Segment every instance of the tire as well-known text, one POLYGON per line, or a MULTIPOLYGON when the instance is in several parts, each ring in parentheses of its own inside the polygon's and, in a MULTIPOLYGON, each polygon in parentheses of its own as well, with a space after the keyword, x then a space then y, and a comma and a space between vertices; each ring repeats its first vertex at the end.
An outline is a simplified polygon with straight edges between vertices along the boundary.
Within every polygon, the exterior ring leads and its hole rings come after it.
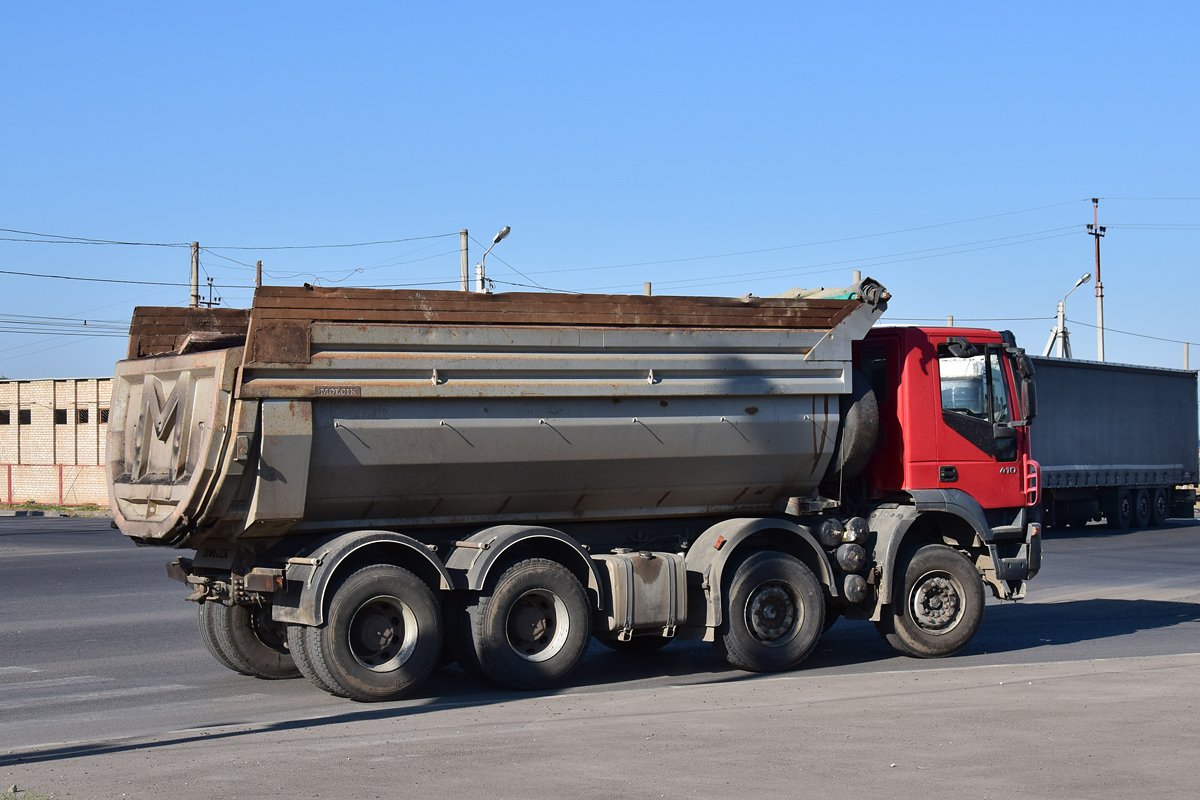
POLYGON ((334 590, 323 627, 305 629, 305 653, 314 673, 335 692, 363 702, 396 700, 412 692, 435 668, 442 646, 441 612, 432 590, 411 572, 395 566, 378 564, 361 568, 345 577, 334 590))
POLYGON ((647 636, 636 636, 627 641, 605 638, 596 638, 602 645, 620 653, 639 655, 649 654, 657 651, 674 641, 674 637, 668 637, 651 635, 647 636))
POLYGON ((810 569, 794 556, 772 551, 757 551, 745 558, 733 571, 724 588, 726 605, 715 642, 718 650, 732 667, 756 672, 773 672, 794 669, 813 651, 824 629, 826 618, 824 591, 810 569))
POLYGON ((309 632, 317 629, 299 625, 289 625, 287 631, 289 647, 295 662, 302 675, 310 681, 315 687, 335 696, 342 697, 349 697, 346 693, 326 682, 316 670, 308 654, 308 644, 309 632))
POLYGON ((1134 494, 1133 526, 1140 528, 1144 528, 1149 526, 1152 515, 1153 505, 1152 494, 1146 489, 1139 489, 1134 494))
POLYGON ((468 609, 472 622, 472 645, 482 672, 493 682, 513 689, 528 690, 544 689, 564 681, 579 664, 591 640, 591 611, 585 591, 574 574, 558 562, 535 558, 521 561, 506 569, 468 609))
POLYGON ((1166 524, 1170 515, 1170 507, 1169 498, 1167 492, 1164 488, 1157 488, 1152 491, 1151 510, 1151 520, 1150 524, 1155 527, 1159 527, 1166 524))
POLYGON ((1107 523, 1109 528, 1120 530, 1128 529, 1131 525, 1134 513, 1134 504, 1132 493, 1127 489, 1119 489, 1116 494, 1113 504, 1107 515, 1107 523))
POLYGON ((239 673, 265 679, 284 679, 297 677, 301 674, 288 650, 285 626, 272 620, 269 608, 236 605, 230 606, 214 602, 205 602, 215 644, 239 673))
POLYGON ((244 674, 235 664, 220 648, 217 642, 215 626, 215 617, 210 611, 210 607, 217 604, 207 602, 198 604, 198 626, 202 641, 215 660, 227 669, 244 674))
POLYGON ((956 653, 969 643, 981 625, 985 601, 982 581, 972 562, 960 552, 944 545, 927 545, 917 549, 905 568, 902 594, 894 597, 876 626, 890 646, 901 654, 922 658, 944 657, 956 653))

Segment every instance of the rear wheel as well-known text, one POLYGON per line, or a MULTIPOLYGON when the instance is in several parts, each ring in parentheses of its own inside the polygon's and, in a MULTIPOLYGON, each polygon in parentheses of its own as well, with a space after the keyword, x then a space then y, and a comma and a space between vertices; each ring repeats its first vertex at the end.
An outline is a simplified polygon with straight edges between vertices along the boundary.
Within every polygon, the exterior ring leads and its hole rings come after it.
POLYGON ((881 634, 897 652, 916 657, 928 658, 948 656, 960 650, 970 642, 980 627, 985 601, 981 579, 974 566, 962 553, 944 545, 925 545, 914 553, 905 570, 902 591, 884 611, 882 619, 876 623, 881 634))
POLYGON ((237 665, 222 651, 217 642, 215 617, 211 612, 210 608, 218 604, 206 602, 198 605, 198 626, 202 640, 208 650, 217 662, 228 669, 237 672, 242 672, 237 665))
POLYGON ((1157 488, 1153 490, 1151 505, 1151 524, 1156 527, 1166 524, 1170 514, 1170 507, 1168 495, 1164 488, 1157 488))
POLYGON ((333 695, 341 697, 349 697, 346 693, 327 682, 316 670, 308 653, 308 641, 310 633, 319 629, 298 625, 289 625, 287 630, 289 647, 294 660, 302 675, 310 681, 316 687, 333 695))
POLYGON ((300 673, 288 650, 285 626, 272 620, 269 608, 236 605, 230 606, 215 602, 207 602, 203 604, 207 611, 212 638, 233 669, 243 674, 266 679, 281 679, 297 677, 300 673))
POLYGON ((565 680, 580 662, 590 642, 591 616, 587 596, 578 579, 565 566, 553 561, 535 558, 518 562, 504 571, 470 609, 473 649, 483 673, 494 682, 514 689, 533 690, 546 688, 565 680))
POLYGON ((1107 514, 1107 523, 1109 528, 1123 530, 1129 528, 1132 523, 1134 512, 1134 502, 1132 494, 1128 489, 1121 489, 1117 491, 1112 505, 1107 514))
POLYGON ((334 591, 324 627, 305 629, 305 652, 311 666, 322 682, 342 694, 360 701, 378 701, 399 699, 414 690, 433 670, 438 660, 442 644, 441 613, 432 590, 411 572, 392 565, 371 565, 360 569, 346 577, 334 591))
POLYGON ((751 554, 737 566, 725 589, 726 607, 716 640, 717 648, 732 666, 750 671, 769 672, 794 669, 813 651, 824 629, 826 618, 824 591, 810 569, 798 559, 790 555, 772 551, 759 551, 751 554))
POLYGON ((1148 527, 1152 516, 1153 504, 1151 493, 1146 489, 1138 489, 1134 496, 1134 518, 1133 522, 1136 527, 1148 527))

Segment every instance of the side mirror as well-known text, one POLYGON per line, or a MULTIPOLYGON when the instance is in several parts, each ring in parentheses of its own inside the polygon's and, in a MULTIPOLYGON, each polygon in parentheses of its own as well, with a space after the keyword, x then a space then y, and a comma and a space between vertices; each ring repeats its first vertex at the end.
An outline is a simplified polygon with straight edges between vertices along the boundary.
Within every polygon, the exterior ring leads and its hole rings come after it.
POLYGON ((1022 381, 1022 407, 1024 411, 1024 416, 1027 423, 1032 421, 1036 416, 1037 412, 1036 391, 1036 385, 1031 378, 1025 377, 1022 381))

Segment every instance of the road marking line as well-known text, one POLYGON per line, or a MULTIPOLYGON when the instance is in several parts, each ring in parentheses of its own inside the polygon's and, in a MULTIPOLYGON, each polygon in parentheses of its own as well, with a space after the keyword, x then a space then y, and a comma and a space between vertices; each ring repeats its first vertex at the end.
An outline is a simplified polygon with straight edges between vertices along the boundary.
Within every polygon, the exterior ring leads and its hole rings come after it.
POLYGON ((47 679, 22 681, 0 685, 0 691, 24 690, 48 687, 64 686, 105 682, 112 679, 89 675, 47 679))

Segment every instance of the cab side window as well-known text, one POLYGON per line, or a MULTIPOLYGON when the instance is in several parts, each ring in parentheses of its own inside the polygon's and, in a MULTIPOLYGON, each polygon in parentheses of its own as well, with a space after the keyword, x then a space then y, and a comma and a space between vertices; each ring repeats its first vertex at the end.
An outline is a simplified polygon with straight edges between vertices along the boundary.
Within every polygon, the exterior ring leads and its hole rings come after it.
POLYGON ((983 355, 961 358, 957 358, 948 354, 940 355, 939 362, 942 407, 944 411, 956 412, 978 419, 987 419, 987 388, 984 379, 985 372, 983 355))

